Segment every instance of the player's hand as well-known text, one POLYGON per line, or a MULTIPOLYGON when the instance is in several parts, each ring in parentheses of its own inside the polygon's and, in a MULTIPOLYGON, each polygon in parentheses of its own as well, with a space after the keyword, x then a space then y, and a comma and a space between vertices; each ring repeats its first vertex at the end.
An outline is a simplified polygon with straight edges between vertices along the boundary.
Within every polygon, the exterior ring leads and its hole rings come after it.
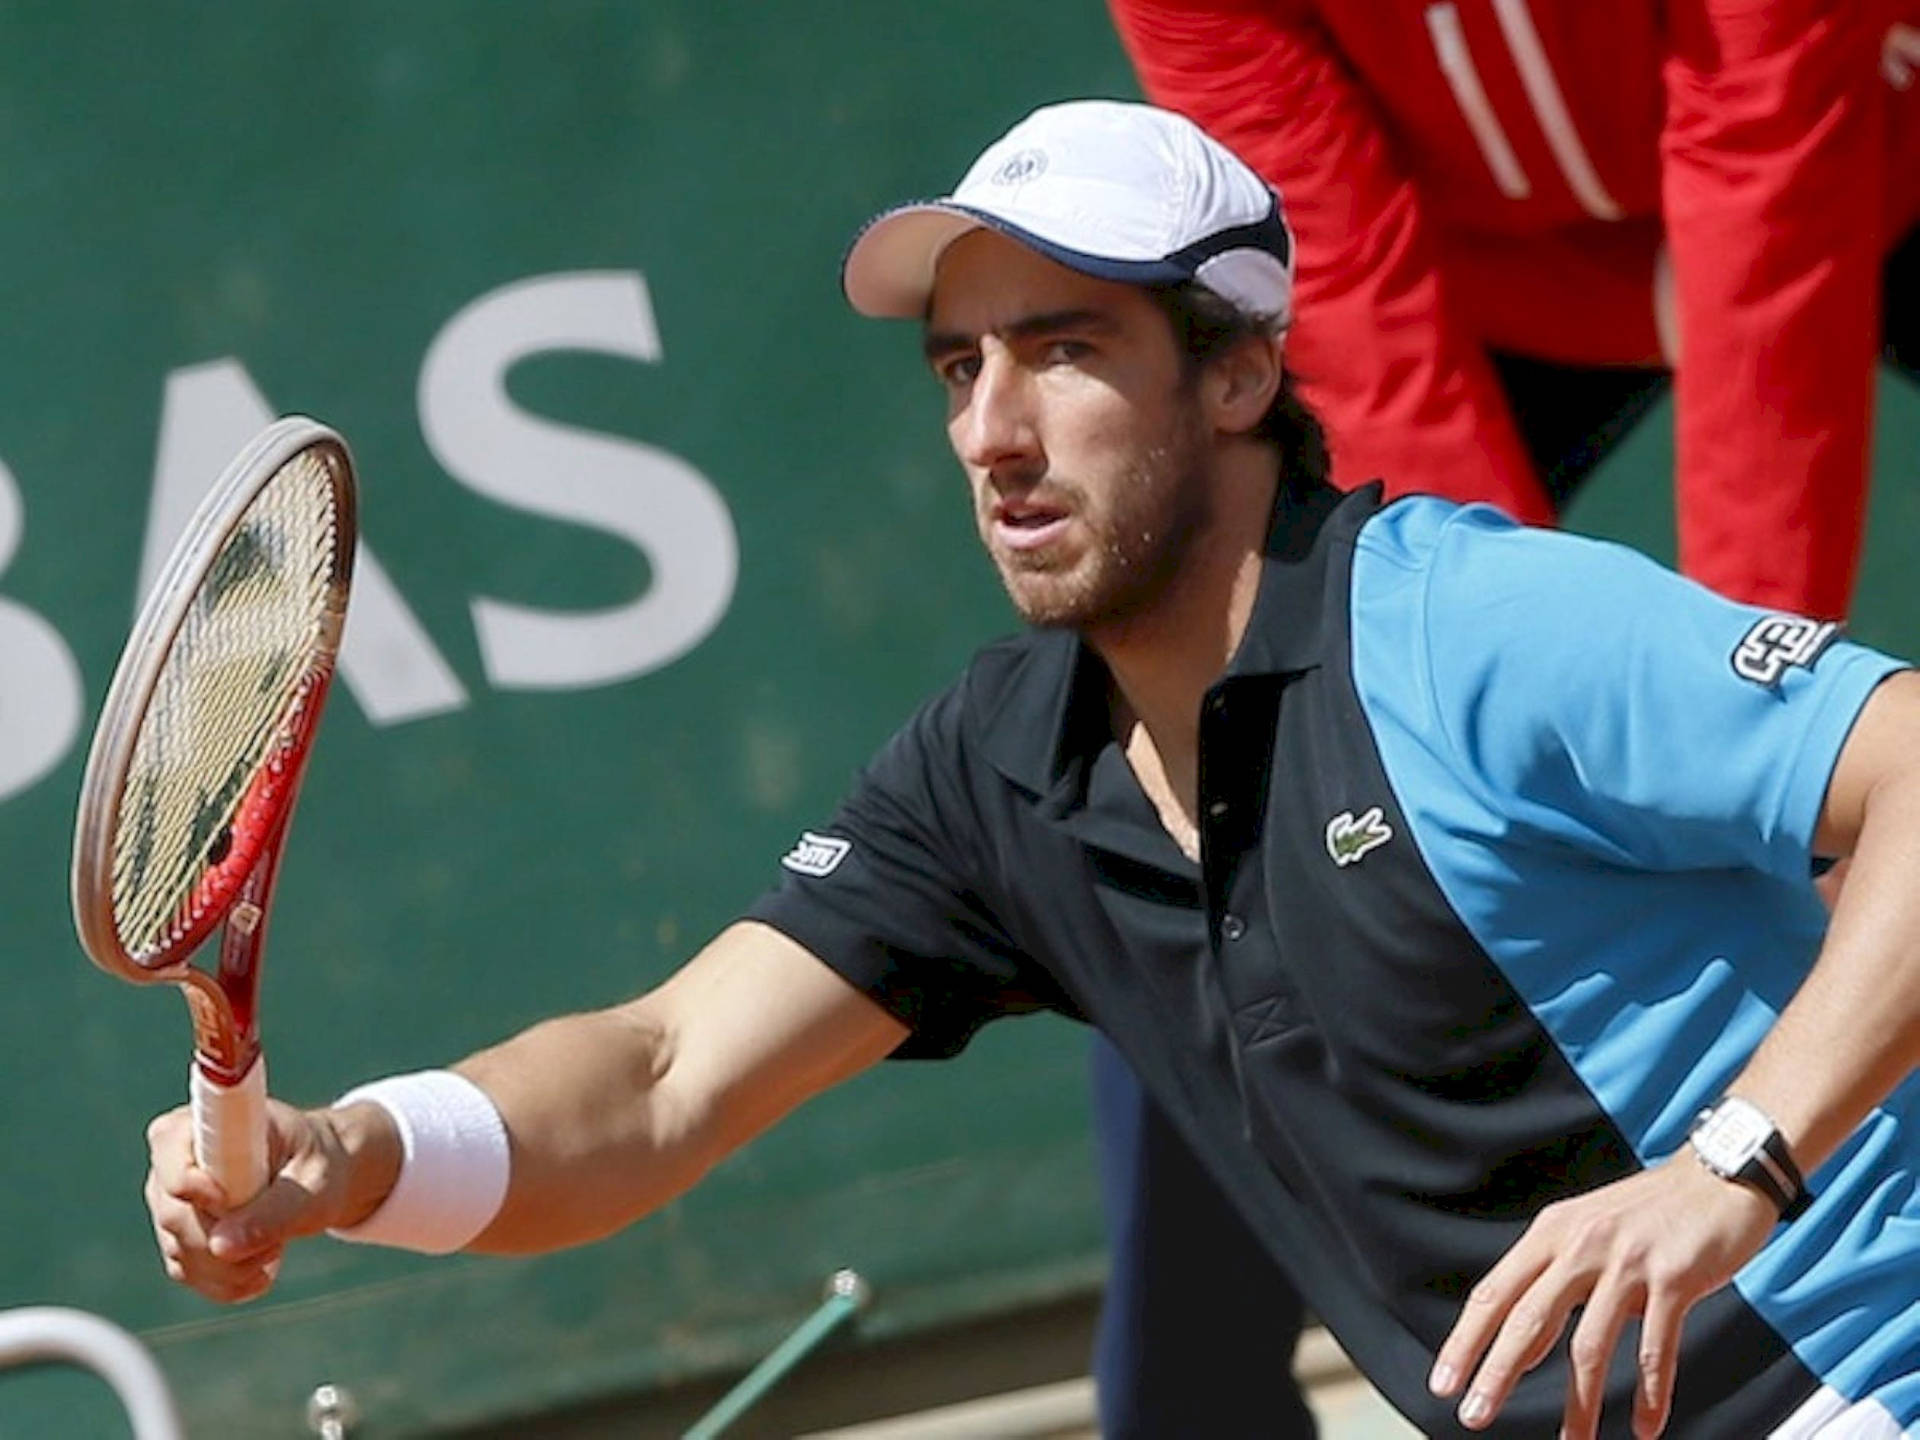
MULTIPOLYGON (((268 1103, 270 1181, 263 1191, 246 1204, 235 1206, 212 1175, 194 1163, 191 1112, 186 1106, 156 1118, 147 1129, 151 1163, 144 1192, 165 1270, 171 1278, 218 1302, 238 1304, 266 1293, 277 1276, 286 1241, 357 1221, 368 1209, 365 1184, 356 1182, 352 1152, 366 1153, 365 1136, 344 1137, 338 1111, 303 1111, 271 1099, 268 1103)), ((384 1118, 377 1106, 356 1106, 351 1113, 356 1121, 376 1125, 384 1118)))
POLYGON ((1751 1188, 1713 1176, 1685 1150, 1656 1167, 1545 1209, 1473 1290, 1437 1358, 1430 1386, 1438 1396, 1466 1393, 1457 1413, 1470 1430, 1491 1425, 1519 1377, 1553 1351, 1574 1307, 1585 1306, 1569 1343, 1569 1387, 1562 1435, 1578 1440, 1596 1436, 1608 1363, 1626 1326, 1639 1320, 1638 1371, 1632 1425, 1637 1438, 1661 1434, 1670 1410, 1682 1322, 1693 1304, 1724 1285, 1758 1251, 1780 1218, 1773 1204, 1751 1188))

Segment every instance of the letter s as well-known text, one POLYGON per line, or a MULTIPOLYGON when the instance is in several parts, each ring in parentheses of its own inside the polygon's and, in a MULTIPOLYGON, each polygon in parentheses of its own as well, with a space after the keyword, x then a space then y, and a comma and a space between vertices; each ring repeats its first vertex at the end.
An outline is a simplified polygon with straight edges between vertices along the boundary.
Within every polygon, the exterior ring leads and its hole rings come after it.
POLYGON ((551 422, 519 409, 506 394, 505 377, 513 363, 544 350, 591 350, 652 362, 662 354, 648 290, 638 272, 576 272, 529 278, 482 296, 453 317, 434 340, 423 363, 418 398, 423 435, 441 465, 466 487, 503 504, 611 532, 637 547, 652 568, 651 586, 632 602, 602 610, 556 613, 479 597, 471 604, 483 665, 495 687, 519 689, 572 688, 614 683, 665 665, 694 647, 719 623, 732 597, 738 566, 737 541, 729 510, 715 487, 686 461, 651 445, 551 422))

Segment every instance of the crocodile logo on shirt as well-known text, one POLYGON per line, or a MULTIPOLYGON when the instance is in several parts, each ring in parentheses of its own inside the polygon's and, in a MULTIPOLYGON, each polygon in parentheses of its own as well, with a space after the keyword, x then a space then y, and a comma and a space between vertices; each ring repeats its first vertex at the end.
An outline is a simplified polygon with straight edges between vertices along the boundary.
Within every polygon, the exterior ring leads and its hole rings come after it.
POLYGON ((1387 843, 1394 836, 1391 827, 1385 823, 1381 806, 1373 806, 1357 817, 1350 811, 1344 811, 1329 820, 1326 830, 1326 847, 1336 866, 1345 867, 1357 862, 1370 852, 1387 843))
POLYGON ((1811 668, 1819 656, 1838 635, 1840 627, 1836 622, 1823 622, 1791 614, 1771 614, 1756 622, 1745 634, 1731 655, 1732 667, 1739 677, 1769 688, 1776 687, 1789 666, 1811 668))

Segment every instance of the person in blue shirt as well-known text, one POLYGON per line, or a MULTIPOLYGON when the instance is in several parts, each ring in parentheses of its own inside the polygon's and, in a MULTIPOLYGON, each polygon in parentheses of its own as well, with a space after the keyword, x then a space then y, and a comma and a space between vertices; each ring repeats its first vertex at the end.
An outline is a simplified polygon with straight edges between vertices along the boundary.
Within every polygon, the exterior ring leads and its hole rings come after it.
MULTIPOLYGON (((1114 1042, 1235 1208, 1364 1372, 1425 1434, 1678 1433, 1700 1440, 1901 1435, 1920 1427, 1920 1092, 1920 678, 1825 623, 1733 605, 1617 546, 1517 527, 1491 510, 1331 488, 1316 424, 1293 397, 1283 364, 1292 246, 1276 197, 1244 165, 1177 116, 1139 106, 1087 101, 1039 110, 984 153, 948 199, 888 212, 855 241, 843 281, 859 312, 917 320, 984 545, 1027 629, 986 647, 878 753, 832 818, 783 856, 781 880, 662 987, 615 1009, 547 1022, 444 1071, 385 1078, 318 1109, 272 1106, 273 1185, 238 1207, 193 1163, 188 1116, 156 1121, 147 1196, 168 1273, 217 1299, 247 1299, 270 1286, 285 1243, 316 1231, 427 1250, 528 1251, 588 1241, 651 1212, 809 1096, 881 1059, 953 1055, 990 1019, 1047 1008, 1089 1020, 1114 1042), (1853 862, 1830 924, 1809 879, 1821 859, 1853 862)), ((1186 1433, 1265 1433, 1281 1411, 1195 1421, 1186 1433)), ((1289 1354, 1277 1341, 1269 1362, 1279 1395, 1289 1354)))

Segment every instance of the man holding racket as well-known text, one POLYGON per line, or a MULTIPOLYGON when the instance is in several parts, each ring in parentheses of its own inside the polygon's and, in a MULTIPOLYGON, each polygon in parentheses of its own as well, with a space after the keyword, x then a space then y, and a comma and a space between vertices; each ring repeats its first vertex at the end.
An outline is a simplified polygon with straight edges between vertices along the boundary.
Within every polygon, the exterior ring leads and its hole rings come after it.
POLYGON ((1920 1424, 1920 1195, 1920 886, 1920 680, 1819 622, 1732 605, 1614 546, 1514 526, 1491 510, 1332 489, 1317 425, 1294 397, 1283 364, 1293 245, 1272 191, 1187 121, 1147 107, 1092 102, 1042 109, 985 152, 947 201, 885 214, 855 242, 843 280, 861 313, 918 319, 987 550, 1030 630, 986 649, 884 747, 828 826, 795 845, 780 883, 658 990, 616 1009, 546 1022, 447 1071, 382 1079, 319 1111, 274 1107, 270 1187, 237 1210, 193 1163, 183 1116, 156 1121, 148 1195, 168 1272, 217 1299, 262 1293, 288 1238, 322 1231, 425 1250, 530 1251, 590 1241, 647 1214, 809 1096, 886 1056, 952 1055, 988 1019, 1048 1006, 1106 1032, 1361 1369, 1427 1434, 1660 1431, 1703 1437, 1898 1435, 1920 1424), (1817 861, 1849 855, 1853 869, 1830 925, 1808 878, 1817 861))

